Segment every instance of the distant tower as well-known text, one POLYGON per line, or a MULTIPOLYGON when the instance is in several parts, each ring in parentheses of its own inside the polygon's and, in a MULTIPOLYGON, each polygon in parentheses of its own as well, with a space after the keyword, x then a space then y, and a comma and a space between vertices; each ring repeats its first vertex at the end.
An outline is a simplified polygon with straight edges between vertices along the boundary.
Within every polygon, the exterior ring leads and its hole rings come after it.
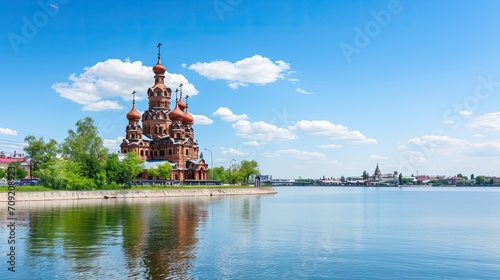
POLYGON ((376 180, 382 180, 382 174, 379 168, 378 164, 377 162, 376 168, 373 175, 373 179, 376 180))

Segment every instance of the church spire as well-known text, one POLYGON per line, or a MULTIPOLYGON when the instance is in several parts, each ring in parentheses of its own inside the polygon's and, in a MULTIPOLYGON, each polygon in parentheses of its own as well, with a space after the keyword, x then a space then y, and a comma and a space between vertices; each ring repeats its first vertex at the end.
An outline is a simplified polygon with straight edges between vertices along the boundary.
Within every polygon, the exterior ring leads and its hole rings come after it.
POLYGON ((135 96, 136 92, 135 89, 132 93, 133 97, 133 104, 132 109, 128 112, 126 116, 129 121, 133 122, 137 122, 140 120, 141 116, 140 114, 137 110, 135 106, 135 96))
POLYGON ((160 62, 161 56, 161 52, 160 47, 161 49, 162 44, 160 41, 157 46, 158 50, 158 62, 160 62))
POLYGON ((183 85, 182 82, 179 86, 180 97, 177 103, 179 107, 183 112, 186 108, 187 107, 182 98, 182 89, 183 85))
MULTIPOLYGON (((157 47, 158 49, 158 59, 157 63, 153 68, 153 72, 158 75, 163 75, 166 71, 166 70, 165 66, 162 65, 161 60, 161 53, 160 49, 162 45, 162 43, 158 43, 157 47)), ((164 80, 160 81, 163 82, 163 81, 164 80)), ((156 82, 158 82, 157 80, 156 82)))

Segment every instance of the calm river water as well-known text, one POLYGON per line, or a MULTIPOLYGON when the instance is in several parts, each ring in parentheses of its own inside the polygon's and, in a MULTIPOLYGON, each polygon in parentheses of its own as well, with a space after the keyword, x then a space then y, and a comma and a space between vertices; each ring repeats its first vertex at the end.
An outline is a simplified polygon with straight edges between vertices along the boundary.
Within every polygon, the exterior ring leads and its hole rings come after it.
POLYGON ((143 199, 122 200, 118 199, 47 202, 17 202, 16 208, 17 221, 15 231, 16 272, 8 272, 9 234, 6 209, 8 204, 0 207, 2 226, 0 230, 0 279, 322 279, 500 279, 500 188, 401 188, 277 187, 278 194, 258 197, 251 196, 143 199))

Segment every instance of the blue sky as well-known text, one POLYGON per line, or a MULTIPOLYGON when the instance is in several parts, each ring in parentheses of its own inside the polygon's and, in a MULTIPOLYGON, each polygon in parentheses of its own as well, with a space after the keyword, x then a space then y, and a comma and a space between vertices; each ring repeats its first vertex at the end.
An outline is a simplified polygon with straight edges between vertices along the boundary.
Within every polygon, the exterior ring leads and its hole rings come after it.
MULTIPOLYGON (((93 118, 110 150, 117 150, 127 123, 125 116, 131 106, 131 92, 136 89, 139 111, 147 108, 146 91, 153 83, 152 67, 156 63, 157 43, 162 42, 162 61, 168 72, 167 83, 174 90, 180 82, 185 83, 184 91, 193 97, 189 100, 190 112, 195 115, 195 135, 203 152, 205 148, 212 150, 214 165, 227 166, 231 160, 256 159, 263 174, 271 174, 275 178, 359 176, 365 170, 373 172, 378 162, 383 173, 446 175, 465 174, 500 175, 500 98, 500 3, 496 1, 412 1, 408 0, 370 1, 252 1, 246 0, 186 1, 83 1, 75 0, 17 1, 2 1, 0 33, 0 74, 2 78, 2 117, 0 121, 0 149, 8 154, 22 149, 24 136, 29 135, 62 141, 78 120, 88 116, 93 118)), ((205 158, 210 161, 210 153, 205 151, 205 158)))

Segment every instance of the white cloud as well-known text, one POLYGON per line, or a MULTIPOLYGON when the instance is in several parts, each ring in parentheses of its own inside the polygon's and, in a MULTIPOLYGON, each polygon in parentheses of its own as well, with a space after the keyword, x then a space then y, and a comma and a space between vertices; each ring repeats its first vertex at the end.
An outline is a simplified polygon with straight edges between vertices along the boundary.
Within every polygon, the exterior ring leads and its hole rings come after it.
POLYGON ((234 114, 229 108, 225 107, 219 107, 213 114, 214 116, 219 117, 224 121, 229 122, 235 122, 235 121, 248 119, 248 117, 246 114, 238 115, 234 114))
POLYGON ((466 141, 459 139, 441 135, 424 135, 424 136, 412 138, 407 141, 418 146, 434 147, 439 146, 446 146, 457 145, 465 143, 466 141))
POLYGON ((373 160, 386 160, 389 158, 385 156, 375 155, 370 155, 370 157, 369 158, 373 160))
POLYGON ((400 150, 407 150, 408 148, 409 147, 405 145, 401 145, 401 144, 397 146, 397 149, 400 150))
POLYGON ((119 146, 122 142, 125 137, 118 137, 115 139, 103 139, 103 146, 109 149, 110 152, 116 152, 120 149, 119 146))
POLYGON ((105 100, 103 101, 93 102, 88 104, 84 106, 82 110, 85 111, 97 111, 114 110, 121 109, 124 107, 119 104, 113 101, 109 100, 105 100))
POLYGON ((342 148, 343 147, 342 145, 332 144, 327 144, 325 145, 319 145, 318 147, 322 149, 338 148, 342 148))
POLYGON ((248 155, 248 153, 242 152, 237 150, 233 148, 225 149, 227 148, 220 148, 222 149, 221 154, 223 155, 240 156, 244 156, 248 155))
POLYGON ((192 115, 194 119, 194 123, 198 125, 209 125, 213 123, 214 121, 211 119, 203 115, 194 115, 194 114, 192 115))
POLYGON ((243 145, 246 146, 255 146, 253 147, 258 146, 262 144, 257 141, 247 141, 249 142, 244 142, 243 145))
POLYGON ((274 158, 272 157, 290 156, 294 158, 306 161, 315 160, 326 160, 326 156, 324 153, 314 152, 309 152, 296 149, 283 149, 276 151, 273 153, 264 153, 263 155, 266 157, 274 158))
POLYGON ((228 86, 232 89, 238 89, 240 87, 248 87, 249 85, 244 83, 235 81, 236 82, 228 82, 228 86))
POLYGON ((484 156, 489 157, 494 156, 496 157, 500 155, 500 140, 498 139, 494 141, 481 142, 479 143, 474 143, 470 145, 471 148, 469 152, 469 155, 476 156, 484 156))
POLYGON ((284 128, 277 127, 277 126, 260 121, 261 122, 254 122, 252 123, 246 120, 239 120, 231 126, 236 130, 236 134, 241 137, 247 139, 257 140, 262 142, 266 142, 288 140, 295 139, 296 137, 293 133, 288 130, 284 128))
POLYGON ((186 68, 187 66, 187 64, 186 63, 182 63, 181 66, 182 68, 186 68))
POLYGON ((288 82, 289 81, 293 83, 299 82, 299 79, 295 78, 288 78, 288 82))
POLYGON ((198 62, 189 66, 189 69, 195 71, 200 75, 212 80, 222 79, 228 82, 228 86, 234 89, 238 88, 240 86, 246 86, 249 84, 255 84, 264 85, 284 78, 284 73, 291 68, 288 63, 281 61, 272 62, 269 58, 256 54, 254 56, 240 60, 234 63, 228 61, 220 60, 209 62, 198 62))
POLYGON ((312 92, 308 91, 305 90, 301 88, 297 88, 296 91, 302 94, 307 94, 305 95, 313 94, 312 92))
MULTIPOLYGON (((81 105, 89 105, 85 110, 90 110, 94 108, 107 109, 117 109, 118 103, 109 99, 114 99, 118 98, 128 101, 132 100, 132 91, 137 90, 136 99, 139 100, 147 98, 147 89, 154 84, 152 67, 143 65, 141 61, 132 62, 128 59, 122 61, 119 59, 109 59, 103 62, 99 62, 90 67, 85 67, 83 73, 79 74, 71 74, 68 78, 69 82, 58 82, 53 84, 52 88, 63 97, 81 105)), ((183 91, 186 95, 198 95, 198 91, 183 75, 166 72, 165 75, 165 82, 167 86, 173 89, 177 88, 180 83, 184 84, 183 91)))
POLYGON ((464 111, 460 111, 459 114, 463 116, 472 116, 473 114, 473 112, 469 110, 462 110, 464 111))
POLYGON ((316 120, 310 121, 306 120, 302 120, 297 122, 298 123, 288 128, 292 131, 300 132, 309 134, 313 135, 324 136, 328 136, 335 140, 344 140, 351 141, 355 143, 366 144, 372 144, 376 143, 376 139, 370 139, 364 136, 361 132, 357 131, 350 131, 347 127, 340 125, 336 125, 328 121, 324 120, 316 120))
POLYGON ((488 113, 477 117, 468 125, 473 128, 478 128, 488 130, 500 130, 500 111, 498 112, 492 113, 488 113))
POLYGON ((494 172, 496 166, 500 163, 499 159, 500 153, 500 139, 483 141, 484 134, 475 134, 473 140, 467 140, 441 135, 426 135, 409 139, 407 148, 399 151, 399 157, 400 163, 399 167, 408 170, 399 170, 404 173, 413 172, 424 169, 424 172, 445 172, 449 174, 456 174, 468 169, 477 170, 479 169, 486 174, 494 172), (484 165, 485 161, 489 164, 484 165))
POLYGON ((16 136, 18 134, 16 130, 13 130, 9 128, 0 128, 0 134, 12 136, 16 136))
POLYGON ((478 138, 483 138, 486 136, 482 134, 474 134, 473 137, 478 138))
POLYGON ((455 123, 454 122, 450 120, 447 120, 442 122, 444 124, 450 125, 455 123))

